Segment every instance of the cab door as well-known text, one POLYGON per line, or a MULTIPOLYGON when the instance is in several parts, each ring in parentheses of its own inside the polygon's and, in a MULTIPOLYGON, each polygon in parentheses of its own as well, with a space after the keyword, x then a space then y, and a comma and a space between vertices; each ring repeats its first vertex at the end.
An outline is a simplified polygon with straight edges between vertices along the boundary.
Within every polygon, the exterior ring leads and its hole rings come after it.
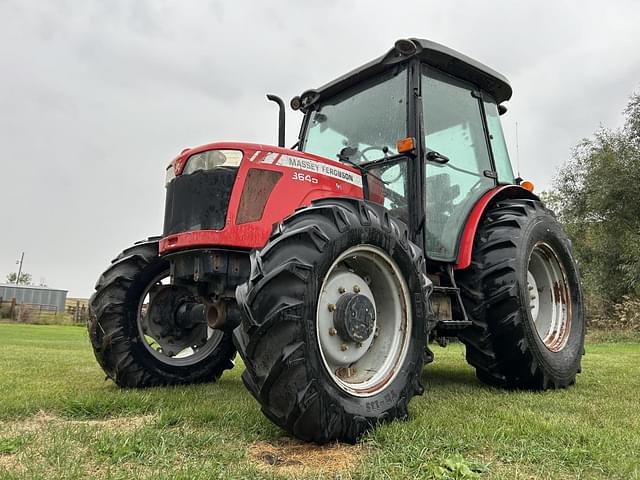
POLYGON ((435 260, 451 262, 456 260, 459 239, 470 211, 481 196, 496 185, 495 174, 489 149, 480 95, 474 86, 427 66, 422 67, 421 88, 426 166, 425 171, 425 254, 435 260))

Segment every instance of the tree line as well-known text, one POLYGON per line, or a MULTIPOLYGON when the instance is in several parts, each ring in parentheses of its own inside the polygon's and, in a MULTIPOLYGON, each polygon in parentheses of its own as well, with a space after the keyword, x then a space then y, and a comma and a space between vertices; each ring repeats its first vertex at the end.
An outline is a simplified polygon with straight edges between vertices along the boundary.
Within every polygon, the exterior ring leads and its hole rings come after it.
POLYGON ((543 198, 550 207, 555 210, 572 240, 575 253, 581 272, 590 317, 604 326, 614 323, 622 308, 626 316, 635 315, 637 324, 640 325, 640 231, 640 91, 631 96, 624 112, 624 122, 622 128, 612 129, 601 127, 589 138, 583 140, 574 148, 571 158, 557 173, 551 191, 544 193, 543 198), (625 311, 626 305, 633 311, 625 311))

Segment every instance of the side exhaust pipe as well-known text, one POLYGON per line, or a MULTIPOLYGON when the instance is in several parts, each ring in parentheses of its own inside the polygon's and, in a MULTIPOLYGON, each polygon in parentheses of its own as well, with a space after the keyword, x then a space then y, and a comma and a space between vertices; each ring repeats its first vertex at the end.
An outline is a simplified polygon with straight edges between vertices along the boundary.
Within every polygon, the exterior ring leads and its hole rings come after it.
POLYGON ((267 94, 266 96, 268 100, 277 103, 279 107, 279 114, 278 137, 278 147, 285 147, 285 106, 283 100, 279 97, 275 95, 271 94, 267 94))

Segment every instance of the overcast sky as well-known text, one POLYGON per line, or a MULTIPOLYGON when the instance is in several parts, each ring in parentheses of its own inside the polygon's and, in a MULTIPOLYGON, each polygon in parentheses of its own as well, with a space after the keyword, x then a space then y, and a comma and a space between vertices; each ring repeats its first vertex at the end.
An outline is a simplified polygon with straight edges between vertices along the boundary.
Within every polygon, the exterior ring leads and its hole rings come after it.
MULTIPOLYGON (((515 2, 511 1, 279 1, 70 1, 0 0, 0 212, 0 281, 13 270, 21 251, 25 251, 24 270, 52 287, 70 290, 70 296, 89 297, 97 278, 116 254, 133 242, 161 232, 164 202, 164 168, 181 149, 222 139, 276 143, 277 117, 275 106, 263 98, 268 91, 289 99, 303 90, 317 86, 387 51, 398 38, 419 37, 437 41, 483 62, 507 76, 515 90, 508 114, 502 117, 515 167, 515 121, 519 125, 520 175, 533 181, 539 189, 549 186, 556 169, 569 157, 571 147, 602 125, 617 127, 629 94, 640 85, 640 1, 515 2)), ((301 115, 289 111, 287 144, 294 143, 301 115)))

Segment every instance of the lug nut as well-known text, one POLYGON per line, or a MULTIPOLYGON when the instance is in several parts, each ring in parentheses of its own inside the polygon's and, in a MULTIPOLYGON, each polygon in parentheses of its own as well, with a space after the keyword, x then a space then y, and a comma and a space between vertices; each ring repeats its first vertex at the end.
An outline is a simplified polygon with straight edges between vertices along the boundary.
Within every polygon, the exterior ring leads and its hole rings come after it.
POLYGON ((336 305, 334 304, 328 304, 328 309, 331 313, 332 312, 336 310, 336 305))
POLYGON ((337 330, 333 327, 332 326, 329 330, 329 334, 332 336, 335 336, 337 334, 337 330))
POLYGON ((353 290, 355 293, 359 293, 360 291, 360 287, 358 285, 354 285, 353 290))
POLYGON ((338 289, 338 290, 340 294, 344 294, 346 291, 346 289, 342 286, 341 285, 338 289))
POLYGON ((341 352, 342 350, 343 352, 347 350, 348 350, 348 346, 346 344, 342 344, 340 348, 341 348, 341 352))
POLYGON ((361 348, 362 347, 362 343, 361 342, 357 342, 356 345, 357 348, 361 348))

